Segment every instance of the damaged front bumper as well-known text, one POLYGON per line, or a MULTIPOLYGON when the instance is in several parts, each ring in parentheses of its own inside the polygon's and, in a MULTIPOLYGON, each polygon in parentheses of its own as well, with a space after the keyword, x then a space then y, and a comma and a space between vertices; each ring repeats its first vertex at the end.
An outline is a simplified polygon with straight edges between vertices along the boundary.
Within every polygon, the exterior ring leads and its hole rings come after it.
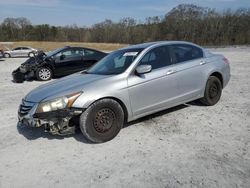
POLYGON ((78 126, 79 115, 85 110, 77 108, 64 109, 50 112, 40 113, 35 113, 38 103, 34 103, 25 101, 23 99, 23 101, 19 108, 18 115, 19 125, 23 126, 38 127, 44 126, 45 133, 46 132, 48 132, 54 135, 67 135, 74 134, 77 126, 78 126))
POLYGON ((13 81, 17 83, 21 83, 24 82, 24 81, 34 77, 34 75, 35 75, 33 70, 27 70, 27 68, 20 66, 20 67, 13 71, 12 73, 13 81))
POLYGON ((20 71, 20 68, 17 69, 12 72, 13 81, 17 83, 22 83, 25 79, 25 74, 20 71))

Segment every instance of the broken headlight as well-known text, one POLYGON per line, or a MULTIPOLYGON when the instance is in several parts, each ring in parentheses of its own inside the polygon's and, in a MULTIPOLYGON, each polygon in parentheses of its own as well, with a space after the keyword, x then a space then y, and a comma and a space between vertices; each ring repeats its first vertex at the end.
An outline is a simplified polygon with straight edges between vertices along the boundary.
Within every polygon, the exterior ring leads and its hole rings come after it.
POLYGON ((25 66, 21 65, 20 68, 20 72, 25 73, 27 72, 27 68, 25 66))
POLYGON ((54 111, 67 108, 70 108, 75 101, 82 93, 83 92, 79 92, 77 93, 76 93, 62 97, 49 101, 41 102, 38 106, 36 112, 36 113, 40 113, 54 111))

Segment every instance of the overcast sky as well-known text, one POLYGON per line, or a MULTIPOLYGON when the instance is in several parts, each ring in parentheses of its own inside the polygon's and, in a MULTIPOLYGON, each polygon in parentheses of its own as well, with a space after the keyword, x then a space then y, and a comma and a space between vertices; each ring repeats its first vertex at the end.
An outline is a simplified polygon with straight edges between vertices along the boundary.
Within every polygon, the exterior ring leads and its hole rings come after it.
POLYGON ((153 16, 162 16, 174 7, 182 3, 190 3, 207 7, 215 8, 221 11, 227 8, 235 9, 241 7, 246 8, 250 8, 250 0, 200 0, 196 1, 192 0, 0 0, 0 21, 1 23, 5 17, 26 17, 34 24, 42 24, 44 23, 54 25, 69 25, 76 24, 80 26, 89 26, 106 19, 110 19, 116 21, 124 17, 131 17, 143 21, 146 17, 153 16))

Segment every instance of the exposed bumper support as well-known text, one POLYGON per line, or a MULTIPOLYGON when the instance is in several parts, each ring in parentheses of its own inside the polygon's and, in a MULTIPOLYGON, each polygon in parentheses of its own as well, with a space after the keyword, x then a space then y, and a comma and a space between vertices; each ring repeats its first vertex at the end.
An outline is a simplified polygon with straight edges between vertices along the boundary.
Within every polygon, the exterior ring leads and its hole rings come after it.
POLYGON ((68 109, 60 110, 52 112, 48 112, 39 114, 33 114, 35 115, 30 114, 30 113, 24 116, 21 116, 19 112, 19 121, 20 125, 23 125, 33 127, 39 127, 44 126, 45 130, 45 132, 48 132, 54 135, 67 135, 74 134, 76 129, 76 124, 79 122, 75 122, 75 121, 79 115, 83 112, 83 109, 73 108, 72 109, 68 109))

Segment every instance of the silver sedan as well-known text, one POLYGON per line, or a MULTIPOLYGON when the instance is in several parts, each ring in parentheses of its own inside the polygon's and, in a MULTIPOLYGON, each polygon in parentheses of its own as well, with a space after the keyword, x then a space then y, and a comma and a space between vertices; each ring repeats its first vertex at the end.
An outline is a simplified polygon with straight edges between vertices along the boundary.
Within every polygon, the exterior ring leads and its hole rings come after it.
POLYGON ((216 104, 219 100, 221 96, 223 88, 228 84, 230 77, 230 69, 228 60, 222 55, 213 54, 197 45, 191 43, 170 41, 166 42, 155 42, 136 45, 121 49, 111 53, 96 64, 87 71, 74 74, 39 87, 31 91, 23 100, 19 110, 19 123, 35 127, 44 126, 46 130, 54 134, 64 135, 74 133, 75 128, 79 126, 84 136, 89 140, 93 142, 104 142, 113 139, 119 132, 125 123, 156 112, 178 105, 199 99, 205 105, 211 106, 216 104))
POLYGON ((15 48, 14 48, 11 50, 4 51, 4 57, 8 58, 13 57, 33 57, 37 51, 36 49, 29 47, 17 47, 15 48))

